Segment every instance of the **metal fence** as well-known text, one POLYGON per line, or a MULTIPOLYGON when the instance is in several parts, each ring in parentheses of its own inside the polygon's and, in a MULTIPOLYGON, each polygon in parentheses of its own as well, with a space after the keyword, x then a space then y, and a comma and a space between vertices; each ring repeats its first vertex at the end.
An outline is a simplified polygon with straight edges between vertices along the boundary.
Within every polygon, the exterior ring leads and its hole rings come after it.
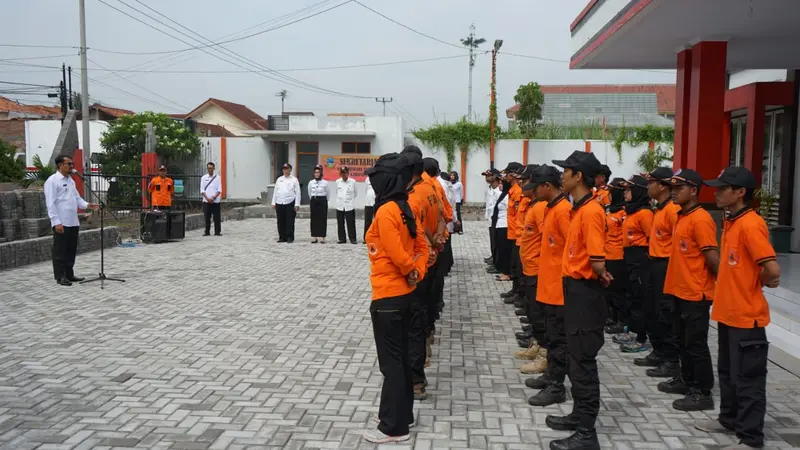
MULTIPOLYGON (((147 187, 152 179, 159 175, 141 176, 103 174, 98 172, 92 172, 85 177, 94 193, 110 208, 117 210, 137 210, 144 207, 143 197, 149 201, 149 195, 147 187)), ((175 188, 172 205, 173 209, 188 210, 201 208, 202 200, 200 181, 203 175, 170 174, 166 175, 174 180, 175 188)))

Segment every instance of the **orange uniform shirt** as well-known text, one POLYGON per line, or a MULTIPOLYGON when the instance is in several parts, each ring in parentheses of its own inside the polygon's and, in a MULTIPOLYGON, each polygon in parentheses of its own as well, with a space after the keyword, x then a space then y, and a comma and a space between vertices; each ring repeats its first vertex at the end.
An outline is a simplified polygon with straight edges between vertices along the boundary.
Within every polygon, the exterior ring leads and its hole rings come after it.
POLYGON ((615 212, 609 212, 606 217, 606 237, 605 248, 606 260, 624 260, 623 241, 624 232, 623 225, 626 218, 626 213, 623 208, 615 212))
POLYGON ((751 209, 747 208, 725 221, 721 249, 719 270, 711 315, 711 319, 732 327, 741 328, 766 327, 770 322, 769 307, 762 290, 763 286, 760 280, 760 264, 776 259, 775 251, 769 241, 768 230, 764 219, 751 209))
POLYGON ((453 221, 453 212, 452 207, 447 199, 445 191, 441 184, 437 180, 432 177, 430 177, 427 173, 423 172, 422 177, 423 180, 431 185, 437 194, 442 205, 442 211, 445 222, 448 223, 453 221))
POLYGON ((564 305, 564 301, 562 277, 562 262, 569 226, 571 205, 563 194, 546 205, 543 226, 541 252, 539 263, 538 288, 536 300, 542 303, 554 305, 564 305))
POLYGON ((679 213, 678 219, 673 234, 673 243, 664 286, 664 293, 676 296, 681 299, 693 301, 710 300, 714 299, 714 276, 706 265, 705 257, 703 251, 718 248, 716 236, 716 225, 710 214, 704 209, 697 205, 689 211, 679 213))
MULTIPOLYGON (((377 300, 410 294, 416 288, 407 284, 406 276, 415 269, 419 272, 421 281, 424 276, 429 252, 415 248, 415 240, 410 234, 400 207, 394 201, 383 204, 379 207, 365 238, 367 245, 371 268, 370 280, 372 287, 372 300, 377 300)), ((422 226, 417 219, 417 237, 422 233, 422 226)))
POLYGON ((517 217, 518 211, 518 207, 522 197, 522 189, 519 184, 515 184, 510 187, 507 197, 508 197, 507 223, 507 240, 516 241, 518 234, 519 223, 517 217))
POLYGON ((588 193, 584 199, 578 200, 570 212, 570 222, 562 262, 562 272, 563 276, 575 279, 596 279, 597 275, 591 267, 591 261, 605 261, 605 209, 599 202, 593 201, 588 193))
POLYGON ((174 181, 168 177, 162 179, 158 176, 151 180, 148 189, 151 195, 151 202, 153 206, 164 206, 168 207, 171 206, 172 199, 172 195, 174 191, 174 181))
POLYGON ((596 201, 604 208, 605 208, 611 204, 611 197, 610 192, 608 187, 605 186, 600 188, 593 188, 593 194, 592 199, 596 201))
POLYGON ((632 214, 626 216, 623 226, 623 247, 648 247, 648 241, 652 229, 653 219, 653 212, 645 208, 637 211, 632 214))
POLYGON ((432 237, 438 231, 438 224, 441 219, 441 206, 435 191, 430 184, 420 180, 418 183, 414 184, 408 194, 408 202, 417 221, 422 226, 418 228, 417 241, 414 247, 426 252, 430 251, 431 244, 428 236, 432 237))
POLYGON ((547 206, 547 202, 542 201, 533 203, 527 208, 523 225, 522 237, 518 241, 520 245, 520 257, 523 268, 523 274, 526 276, 537 276, 539 273, 539 261, 541 253, 542 233, 543 231, 545 210, 547 206))
POLYGON ((668 258, 672 250, 673 231, 678 218, 679 206, 669 200, 658 207, 654 215, 652 229, 650 233, 649 248, 649 255, 654 258, 668 258))
POLYGON ((518 206, 517 215, 517 234, 515 239, 516 245, 520 246, 520 239, 522 236, 524 228, 525 217, 528 209, 531 203, 531 199, 524 196, 522 196, 518 206))

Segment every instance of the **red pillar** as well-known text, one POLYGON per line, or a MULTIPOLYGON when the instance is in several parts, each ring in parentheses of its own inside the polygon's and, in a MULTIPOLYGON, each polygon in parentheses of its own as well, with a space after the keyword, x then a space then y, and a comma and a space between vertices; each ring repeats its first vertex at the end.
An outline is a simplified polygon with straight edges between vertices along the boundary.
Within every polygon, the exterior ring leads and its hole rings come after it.
POLYGON ((685 166, 687 160, 688 142, 688 123, 690 99, 692 49, 687 49, 678 53, 677 60, 676 103, 673 168, 675 170, 685 166))
MULTIPOLYGON (((725 114, 726 68, 727 43, 707 41, 696 44, 692 47, 688 132, 688 148, 684 168, 694 169, 706 179, 716 178, 727 165, 725 155, 722 151, 723 138, 722 133, 725 114)), ((703 189, 700 198, 701 202, 714 202, 713 189, 703 189)))
POLYGON ((143 153, 141 156, 141 172, 142 180, 141 178, 142 188, 142 207, 147 209, 150 205, 150 199, 148 191, 148 185, 151 177, 157 172, 158 166, 158 155, 155 153, 143 153))

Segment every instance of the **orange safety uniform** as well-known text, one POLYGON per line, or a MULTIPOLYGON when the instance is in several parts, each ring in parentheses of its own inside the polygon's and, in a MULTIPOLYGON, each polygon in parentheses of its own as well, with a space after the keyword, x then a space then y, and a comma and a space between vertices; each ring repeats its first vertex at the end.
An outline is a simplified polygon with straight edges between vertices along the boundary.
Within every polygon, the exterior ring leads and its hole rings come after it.
POLYGON ((159 176, 155 176, 150 182, 148 189, 151 195, 151 200, 152 206, 171 207, 172 197, 174 190, 174 181, 168 177, 162 178, 159 176))
POLYGON ((417 236, 418 242, 417 247, 424 247, 428 252, 431 244, 430 239, 436 234, 439 228, 439 223, 442 219, 442 206, 438 196, 432 185, 421 179, 411 187, 408 193, 408 202, 416 218, 422 225, 417 236))
POLYGON ((541 252, 542 235, 544 224, 544 218, 547 202, 540 201, 535 203, 531 202, 530 206, 527 209, 524 220, 522 234, 519 240, 520 248, 520 257, 523 269, 524 276, 538 276, 539 272, 539 263, 541 252))
POLYGON ((585 198, 577 202, 570 212, 570 219, 562 261, 562 276, 576 279, 596 279, 597 275, 591 266, 591 262, 601 262, 605 260, 605 212, 603 206, 598 202, 590 201, 588 193, 585 198))
POLYGON ((431 185, 435 190, 441 202, 443 207, 442 211, 443 213, 443 217, 446 223, 452 222, 454 217, 452 207, 447 199, 447 197, 443 187, 435 178, 429 176, 427 173, 423 172, 422 177, 423 180, 431 185))
MULTIPOLYGON (((372 300, 396 297, 409 294, 416 288, 407 283, 407 275, 414 270, 418 271, 420 280, 424 278, 428 257, 428 251, 417 248, 415 239, 411 235, 406 224, 406 219, 396 202, 391 201, 382 205, 377 211, 365 239, 367 245, 370 262, 370 280, 372 287, 372 300)), ((419 220, 415 218, 417 225, 417 238, 423 233, 422 225, 419 220)))
POLYGON ((649 243, 649 256, 653 258, 669 258, 672 251, 673 230, 678 219, 678 213, 681 208, 670 200, 659 205, 654 215, 653 220, 649 243))
POLYGON ((594 188, 593 190, 592 199, 596 201, 604 208, 605 208, 611 204, 611 197, 609 189, 607 186, 604 186, 600 188, 594 188))
POLYGON ((629 215, 627 215, 623 224, 623 247, 647 247, 650 234, 652 229, 653 219, 653 213, 650 209, 644 208, 629 215))
POLYGON ((764 295, 760 278, 760 265, 766 262, 776 260, 776 254, 769 240, 768 230, 764 219, 750 208, 746 208, 724 221, 719 269, 714 297, 715 301, 711 313, 711 319, 735 328, 755 328, 766 327, 770 322, 769 306, 764 295))
POLYGON ((539 273, 537 295, 536 301, 552 305, 564 305, 564 301, 562 277, 562 260, 569 227, 571 205, 564 194, 560 194, 556 199, 546 204, 543 225, 541 252, 539 263, 539 273))
POLYGON ((710 214, 698 204, 688 211, 680 211, 673 235, 673 243, 664 288, 664 293, 672 295, 680 299, 691 301, 712 300, 714 296, 714 276, 706 265, 706 261, 703 251, 717 249, 716 225, 710 214))
POLYGON ((522 198, 522 189, 518 183, 512 185, 509 190, 507 195, 508 199, 507 222, 507 239, 513 242, 517 240, 519 223, 517 216, 519 204, 522 198))
POLYGON ((606 235, 605 248, 606 260, 615 261, 624 259, 623 242, 624 233, 623 228, 626 217, 626 213, 624 208, 614 212, 609 212, 606 217, 606 235))
POLYGON ((515 242, 517 246, 520 246, 520 239, 523 233, 526 213, 529 208, 531 204, 531 199, 524 196, 522 196, 518 206, 517 215, 517 234, 515 238, 515 242))

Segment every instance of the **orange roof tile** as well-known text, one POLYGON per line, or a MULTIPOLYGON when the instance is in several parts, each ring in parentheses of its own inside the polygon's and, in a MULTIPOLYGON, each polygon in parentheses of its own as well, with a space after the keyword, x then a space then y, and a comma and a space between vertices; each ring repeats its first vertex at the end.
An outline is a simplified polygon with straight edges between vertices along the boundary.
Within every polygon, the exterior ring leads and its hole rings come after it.
POLYGON ((98 103, 94 103, 90 108, 94 108, 111 116, 117 118, 127 115, 134 115, 135 112, 128 110, 110 107, 102 105, 98 103))
POLYGON ((37 105, 28 105, 22 104, 4 97, 0 96, 0 111, 5 112, 16 112, 22 114, 26 114, 44 116, 49 116, 60 117, 61 113, 61 109, 55 106, 37 105))

